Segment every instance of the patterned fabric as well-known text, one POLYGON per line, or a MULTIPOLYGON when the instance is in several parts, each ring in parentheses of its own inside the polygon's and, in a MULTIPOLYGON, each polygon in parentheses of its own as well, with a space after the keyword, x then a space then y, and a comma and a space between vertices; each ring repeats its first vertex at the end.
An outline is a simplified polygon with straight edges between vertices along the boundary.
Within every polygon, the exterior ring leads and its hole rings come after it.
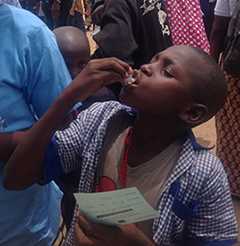
POLYGON ((219 112, 216 116, 217 138, 217 155, 222 161, 227 172, 230 184, 231 192, 236 196, 240 197, 240 144, 239 146, 240 138, 240 78, 235 78, 227 74, 226 78, 228 82, 228 96, 224 106, 219 112))
MULTIPOLYGON (((153 239, 157 245, 165 246, 178 245, 221 245, 233 245, 237 235, 236 222, 226 175, 223 169, 221 162, 213 155, 206 150, 198 147, 191 136, 187 136, 183 141, 180 157, 173 172, 168 180, 158 205, 159 214, 159 218, 155 219, 152 227, 153 235, 153 239)), ((64 171, 69 172, 76 168, 81 168, 81 172, 79 186, 79 192, 93 192, 99 172, 101 172, 101 163, 102 155, 105 151, 104 147, 107 140, 121 124, 128 122, 130 126, 134 119, 131 108, 124 106, 117 102, 110 101, 105 103, 96 104, 79 114, 78 118, 71 124, 69 128, 56 134, 56 139, 58 146, 58 152, 64 171)), ((77 208, 75 214, 65 245, 74 245, 74 225, 76 221, 77 208)))
POLYGON ((200 6, 199 0, 166 0, 166 7, 168 15, 169 24, 171 32, 172 41, 174 45, 189 45, 203 49, 204 51, 209 52, 209 44, 204 27, 202 12, 200 6))
POLYGON ((167 21, 168 21, 167 14, 165 10, 165 6, 162 1, 156 0, 153 1, 149 0, 144 0, 142 6, 141 4, 141 8, 143 11, 142 16, 143 14, 143 16, 156 9, 158 13, 158 17, 159 23, 160 24, 163 35, 170 36, 170 30, 167 21))

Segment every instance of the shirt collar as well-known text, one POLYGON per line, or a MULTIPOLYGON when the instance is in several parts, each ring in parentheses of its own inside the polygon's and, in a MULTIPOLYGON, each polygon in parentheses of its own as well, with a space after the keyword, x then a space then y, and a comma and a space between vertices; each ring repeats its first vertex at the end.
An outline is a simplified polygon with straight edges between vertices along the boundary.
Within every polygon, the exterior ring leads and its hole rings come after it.
POLYGON ((205 147, 198 143, 194 134, 192 130, 191 129, 187 131, 184 137, 184 142, 188 139, 189 139, 193 148, 193 150, 198 151, 202 150, 206 150, 209 149, 205 147))

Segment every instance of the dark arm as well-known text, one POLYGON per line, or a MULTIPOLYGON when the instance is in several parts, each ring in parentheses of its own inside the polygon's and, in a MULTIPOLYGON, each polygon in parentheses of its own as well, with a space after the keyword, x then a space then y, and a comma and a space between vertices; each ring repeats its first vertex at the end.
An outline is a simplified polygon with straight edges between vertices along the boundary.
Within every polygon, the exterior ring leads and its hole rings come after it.
POLYGON ((19 142, 17 135, 14 133, 1 133, 0 136, 0 160, 4 162, 7 162, 9 159, 11 155, 14 151, 17 145, 18 140, 19 142))
POLYGON ((25 135, 19 142, 16 149, 7 163, 4 172, 4 186, 8 189, 24 189, 37 182, 41 181, 43 175, 44 165, 43 161, 45 156, 45 153, 52 137, 70 111, 74 104, 80 100, 84 100, 88 97, 107 84, 117 80, 122 80, 129 70, 129 66, 121 61, 111 58, 113 59, 92 60, 64 91, 58 98, 44 115, 25 135))

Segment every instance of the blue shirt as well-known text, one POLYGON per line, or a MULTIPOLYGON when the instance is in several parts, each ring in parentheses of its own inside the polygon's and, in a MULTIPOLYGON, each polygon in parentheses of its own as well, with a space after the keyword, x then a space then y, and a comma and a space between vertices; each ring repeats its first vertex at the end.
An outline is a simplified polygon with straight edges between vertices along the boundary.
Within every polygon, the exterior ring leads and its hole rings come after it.
MULTIPOLYGON (((37 117, 41 117, 54 100, 69 83, 71 79, 63 59, 60 53, 53 35, 43 22, 29 12, 12 6, 4 4, 0 6, 0 70, 0 132, 10 132, 31 127, 37 117)), ((40 245, 45 246, 50 245, 56 236, 60 220, 60 201, 62 194, 53 182, 45 186, 35 185, 23 191, 16 192, 5 190, 2 185, 3 177, 3 163, 0 163, 0 245, 15 246, 31 246, 40 245)), ((24 165, 24 163, 19 163, 19 165, 24 165)))

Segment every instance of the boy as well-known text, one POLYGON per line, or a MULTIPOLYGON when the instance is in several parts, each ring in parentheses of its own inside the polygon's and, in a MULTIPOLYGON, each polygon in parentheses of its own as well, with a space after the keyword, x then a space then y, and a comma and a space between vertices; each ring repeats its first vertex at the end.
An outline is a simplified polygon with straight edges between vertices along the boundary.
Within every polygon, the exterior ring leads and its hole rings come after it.
POLYGON ((140 70, 133 73, 128 65, 115 59, 107 59, 91 61, 54 104, 48 112, 23 138, 5 168, 5 187, 12 189, 23 189, 36 182, 46 183, 58 177, 51 174, 53 169, 58 169, 58 175, 80 168, 79 192, 105 191, 125 187, 137 186, 150 204, 159 211, 159 218, 134 225, 116 227, 108 227, 101 225, 95 225, 80 216, 74 233, 77 217, 76 208, 66 245, 115 245, 120 246, 185 245, 233 245, 236 237, 236 223, 226 175, 219 160, 196 143, 191 129, 211 118, 223 104, 226 93, 226 85, 223 74, 212 59, 200 50, 183 46, 174 46, 156 55, 149 64, 142 66, 140 70), (122 104, 113 101, 96 104, 79 114, 78 118, 66 130, 56 132, 60 122, 78 98, 82 100, 103 86, 119 79, 124 80, 127 72, 136 79, 122 89, 121 96, 122 104), (25 166, 19 166, 19 160, 24 161, 25 166), (203 72, 199 71, 199 66, 203 72))
MULTIPOLYGON (((89 42, 85 33, 77 28, 70 26, 63 26, 65 27, 60 27, 53 30, 60 50, 64 58, 66 64, 73 79, 79 74, 90 59, 90 51, 89 42)), ((115 100, 116 98, 110 90, 106 88, 103 88, 97 92, 89 98, 85 100, 82 106, 81 105, 81 110, 90 106, 93 102, 100 101, 115 100)))
POLYGON ((60 27, 53 30, 54 34, 55 34, 58 45, 61 52, 72 77, 74 79, 77 75, 83 68, 88 62, 90 59, 90 49, 88 40, 86 34, 77 28, 76 27, 68 26, 63 26, 65 27, 60 27))

